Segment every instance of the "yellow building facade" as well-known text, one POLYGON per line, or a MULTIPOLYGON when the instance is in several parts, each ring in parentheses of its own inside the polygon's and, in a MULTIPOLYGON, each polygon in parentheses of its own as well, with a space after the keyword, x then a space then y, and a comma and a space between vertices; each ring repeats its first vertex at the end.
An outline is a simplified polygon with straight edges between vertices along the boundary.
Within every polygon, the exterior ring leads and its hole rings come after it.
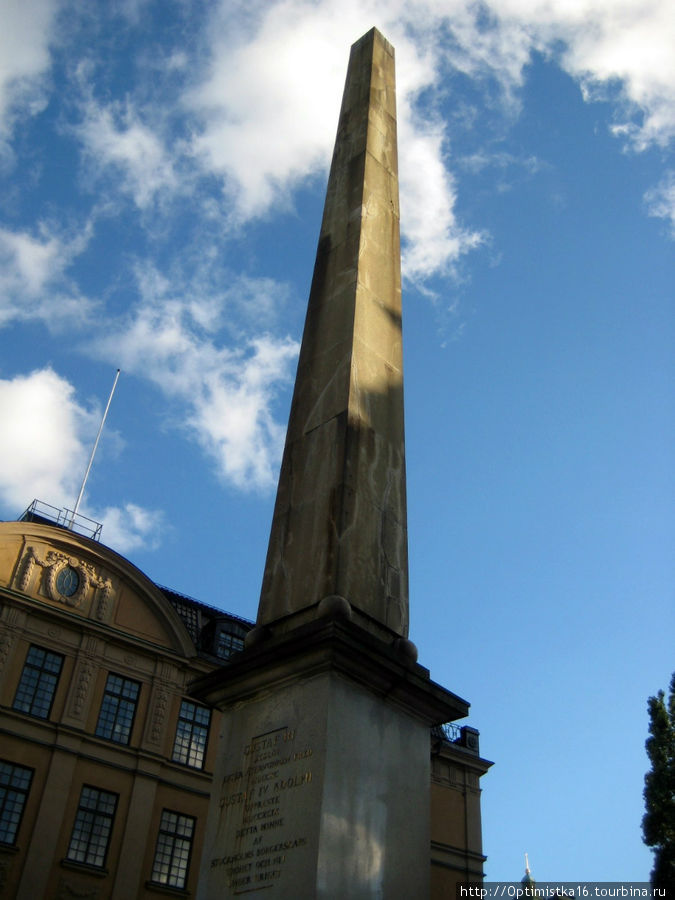
POLYGON ((26 522, 0 523, 0 896, 27 898, 141 898, 194 893, 211 786, 219 714, 189 698, 189 681, 219 665, 232 650, 242 646, 248 624, 156 586, 128 561, 106 547, 66 529, 26 522))
POLYGON ((461 884, 479 884, 483 881, 485 857, 482 850, 481 795, 480 779, 492 764, 479 756, 479 731, 469 726, 450 725, 433 729, 431 747, 431 871, 430 894, 431 900, 454 900, 459 896, 458 889, 461 884))

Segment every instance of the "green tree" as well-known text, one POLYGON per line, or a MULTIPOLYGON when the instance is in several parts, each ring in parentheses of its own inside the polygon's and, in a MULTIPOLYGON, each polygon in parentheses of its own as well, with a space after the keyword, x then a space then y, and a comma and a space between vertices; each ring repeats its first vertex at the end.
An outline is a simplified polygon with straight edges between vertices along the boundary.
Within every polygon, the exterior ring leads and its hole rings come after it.
POLYGON ((662 690, 648 700, 648 708, 650 720, 649 731, 650 735, 646 742, 646 749, 652 767, 645 777, 644 799, 646 811, 642 821, 643 838, 646 845, 654 849, 654 865, 650 879, 653 887, 666 888, 670 897, 675 895, 675 873, 675 672, 671 678, 670 690, 667 704, 662 690))

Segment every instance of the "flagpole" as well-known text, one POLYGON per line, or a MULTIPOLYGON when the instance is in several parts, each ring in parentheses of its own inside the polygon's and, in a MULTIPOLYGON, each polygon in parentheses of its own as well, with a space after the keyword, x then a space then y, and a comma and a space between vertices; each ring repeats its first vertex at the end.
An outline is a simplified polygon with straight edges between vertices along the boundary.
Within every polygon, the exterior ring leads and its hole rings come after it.
POLYGON ((99 428, 98 432, 90 457, 89 461, 74 508, 69 527, 72 529, 84 493, 85 487, 91 468, 105 422, 117 384, 120 373, 119 367, 116 372, 115 378, 99 428))

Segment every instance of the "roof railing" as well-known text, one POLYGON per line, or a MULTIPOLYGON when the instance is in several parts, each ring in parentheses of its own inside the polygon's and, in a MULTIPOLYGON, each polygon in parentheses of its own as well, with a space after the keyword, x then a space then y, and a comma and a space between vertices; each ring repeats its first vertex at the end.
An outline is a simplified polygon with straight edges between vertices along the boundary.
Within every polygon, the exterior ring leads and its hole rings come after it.
POLYGON ((67 508, 57 508, 35 498, 29 506, 20 517, 18 521, 35 522, 53 525, 81 534, 96 541, 100 540, 103 525, 81 514, 67 508))
POLYGON ((439 727, 442 732, 445 739, 452 743, 461 741, 461 727, 454 723, 442 723, 439 727))
POLYGON ((433 726, 432 733, 435 737, 464 748, 468 751, 475 755, 479 755, 479 734, 478 730, 470 726, 461 726, 452 722, 433 726))

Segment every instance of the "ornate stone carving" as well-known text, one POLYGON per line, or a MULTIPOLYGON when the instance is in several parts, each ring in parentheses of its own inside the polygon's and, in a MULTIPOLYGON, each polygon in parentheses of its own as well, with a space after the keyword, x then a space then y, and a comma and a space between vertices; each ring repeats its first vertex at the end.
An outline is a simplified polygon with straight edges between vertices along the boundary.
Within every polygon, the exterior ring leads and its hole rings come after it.
POLYGON ((11 653, 16 637, 17 629, 25 619, 25 614, 15 607, 9 606, 4 606, 0 616, 4 621, 5 628, 0 631, 0 672, 2 672, 7 661, 11 653))
POLYGON ((81 609, 90 587, 98 591, 97 598, 96 617, 100 622, 107 617, 110 598, 112 594, 112 584, 110 580, 101 576, 92 565, 60 551, 49 549, 43 558, 34 546, 28 546, 26 552, 17 582, 18 589, 22 592, 27 592, 36 565, 44 569, 43 583, 50 599, 76 609, 81 609), (67 574, 72 569, 72 578, 68 580, 72 587, 72 592, 63 590, 60 586, 59 577, 67 574))
POLYGON ((83 637, 70 690, 68 712, 73 719, 81 719, 86 713, 89 694, 99 664, 98 662, 103 656, 102 642, 90 634, 83 637))
POLYGON ((161 741, 164 723, 169 702, 169 694, 163 687, 159 687, 156 693, 154 707, 152 715, 152 725, 149 740, 154 744, 158 745, 161 741))
POLYGON ((180 687, 178 679, 178 669, 168 661, 159 659, 156 674, 159 680, 167 685, 175 685, 176 687, 180 687))
POLYGON ((92 659, 94 659, 100 656, 100 648, 99 646, 100 642, 92 635, 87 635, 82 649, 85 654, 92 659))
POLYGON ((95 584, 100 590, 98 598, 98 603, 96 611, 96 618, 100 621, 104 621, 107 617, 109 607, 109 603, 112 593, 112 584, 108 579, 95 584))
POLYGON ((89 659, 85 659, 82 663, 78 674, 76 687, 71 704, 71 715, 79 718, 83 710, 95 669, 93 662, 89 659))

